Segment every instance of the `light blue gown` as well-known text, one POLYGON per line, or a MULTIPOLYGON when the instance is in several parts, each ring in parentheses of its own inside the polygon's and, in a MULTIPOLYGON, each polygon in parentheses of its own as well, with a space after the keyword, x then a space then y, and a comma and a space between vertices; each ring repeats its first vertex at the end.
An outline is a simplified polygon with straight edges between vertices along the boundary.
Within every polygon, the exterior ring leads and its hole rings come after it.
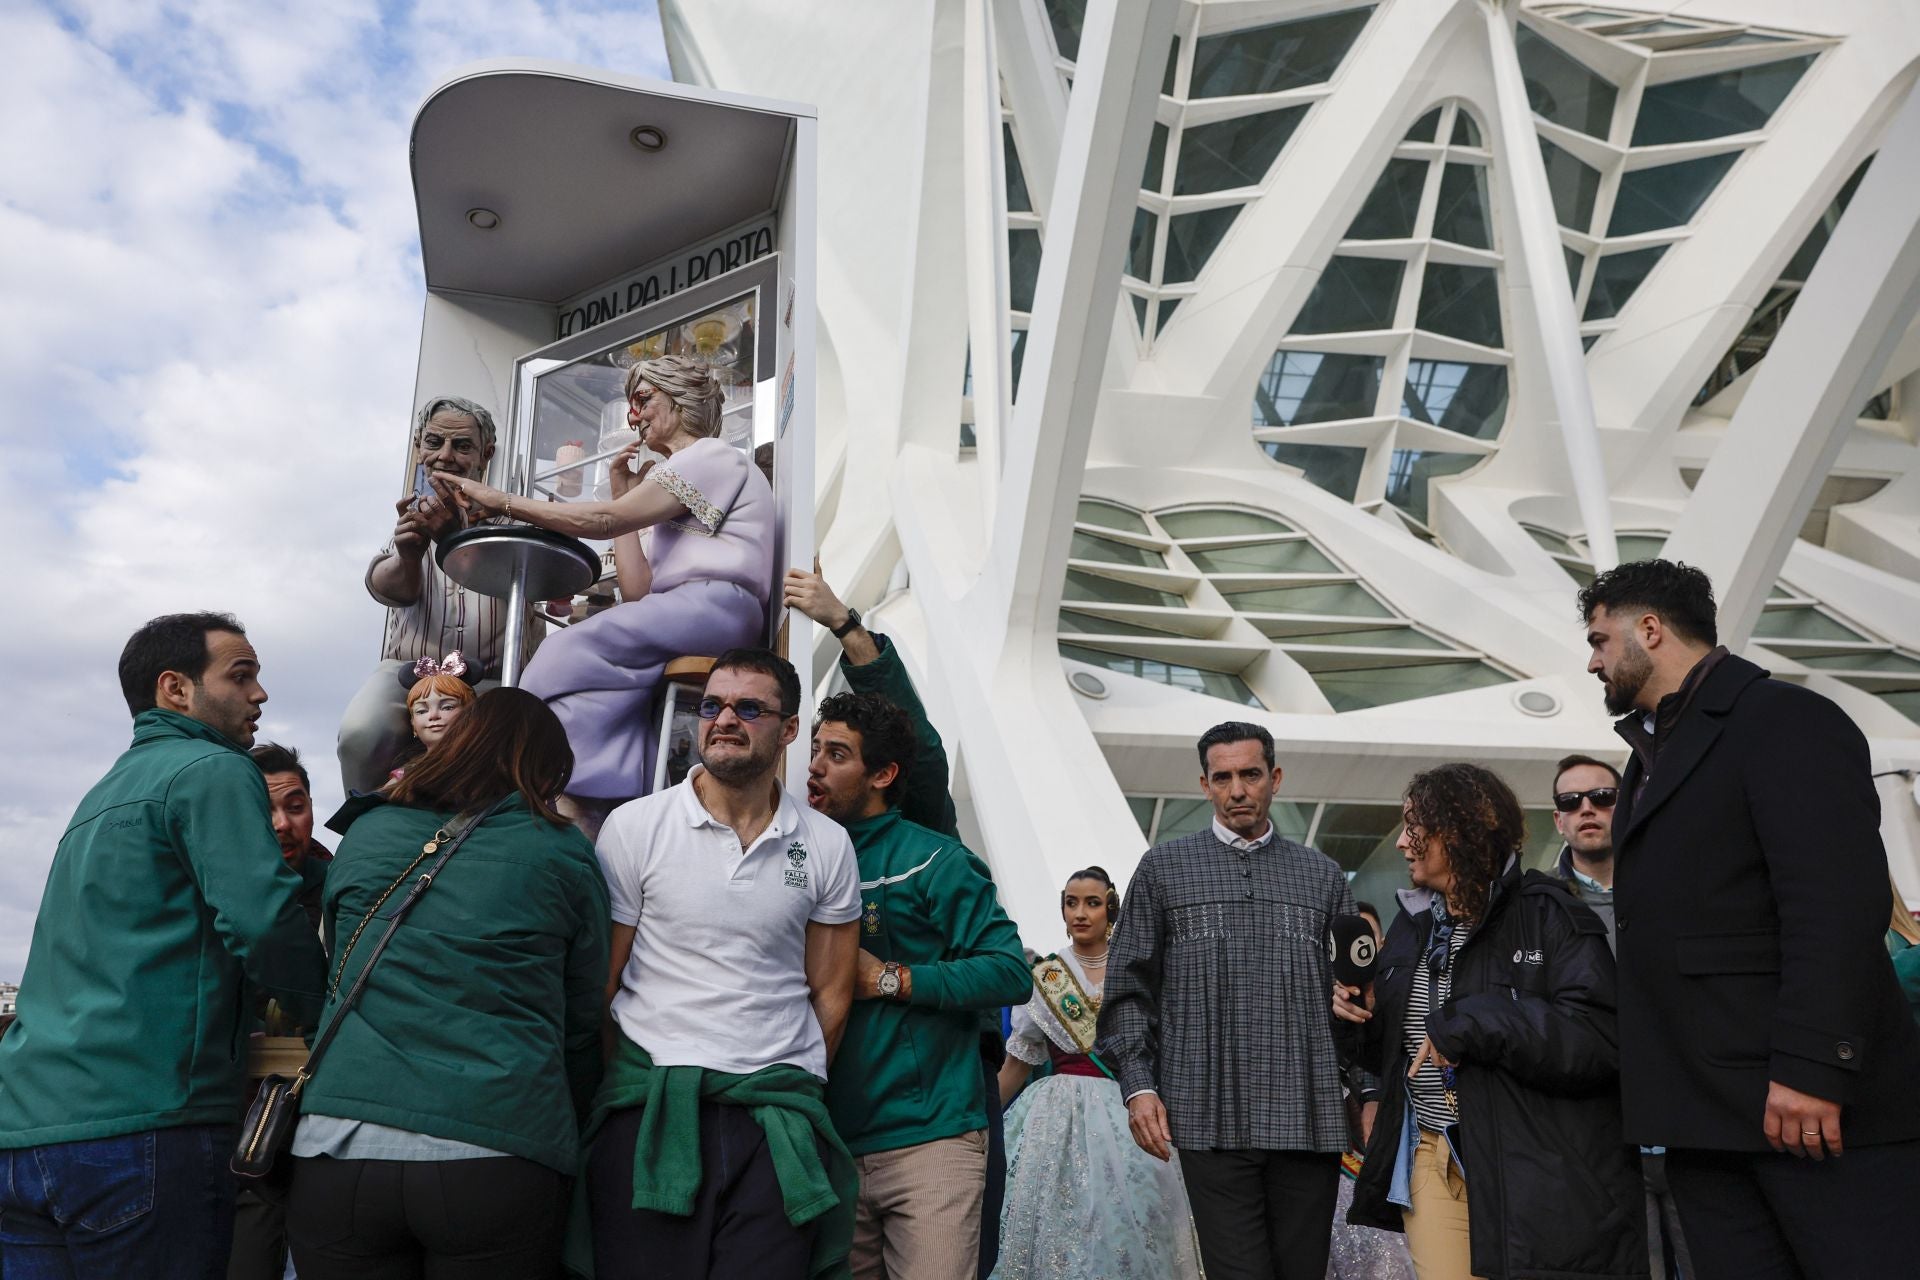
MULTIPOLYGON (((1196 1243, 1177 1156, 1163 1164, 1134 1144, 1120 1087, 1106 1076, 1055 1074, 1031 1083, 1008 1109, 1005 1124, 1008 1170, 998 1265, 992 1275, 1003 1280, 1196 1280, 1200 1275, 1196 1243)), ((1031 1065, 1080 1054, 1072 1039, 1036 990, 1028 1004, 1014 1011, 1008 1053, 1031 1065)), ((1086 993, 1097 1002, 1099 991, 1069 952, 1063 954, 1086 993)))

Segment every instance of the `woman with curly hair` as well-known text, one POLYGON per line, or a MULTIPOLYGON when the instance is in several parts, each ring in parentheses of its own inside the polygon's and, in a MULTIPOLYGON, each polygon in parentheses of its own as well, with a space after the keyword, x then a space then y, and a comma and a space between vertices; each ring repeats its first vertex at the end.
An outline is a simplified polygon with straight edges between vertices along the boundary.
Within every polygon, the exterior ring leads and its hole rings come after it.
POLYGON ((1122 1092, 1093 1050, 1111 933, 1120 913, 1120 894, 1103 868, 1089 867, 1069 876, 1060 897, 1070 947, 1033 964, 1034 990, 1027 1004, 1015 1010, 999 1083, 1002 1098, 1020 1091, 1036 1067, 1051 1064, 1052 1072, 1026 1089, 1008 1110, 1006 1122, 1007 1179, 996 1280, 1101 1280, 1128 1276, 1164 1280, 1199 1280, 1199 1262, 1179 1161, 1160 1162, 1134 1144, 1122 1092))
POLYGON ((1614 966, 1602 922, 1551 876, 1519 868, 1526 827, 1519 801, 1500 777, 1477 765, 1458 763, 1427 770, 1413 778, 1404 797, 1404 829, 1398 842, 1411 878, 1366 992, 1336 986, 1333 1012, 1347 1029, 1347 1049, 1385 1082, 1383 1096, 1349 1214, 1350 1223, 1404 1231, 1419 1280, 1624 1277, 1647 1275, 1643 1194, 1638 1167, 1622 1138, 1614 1012, 1614 966))

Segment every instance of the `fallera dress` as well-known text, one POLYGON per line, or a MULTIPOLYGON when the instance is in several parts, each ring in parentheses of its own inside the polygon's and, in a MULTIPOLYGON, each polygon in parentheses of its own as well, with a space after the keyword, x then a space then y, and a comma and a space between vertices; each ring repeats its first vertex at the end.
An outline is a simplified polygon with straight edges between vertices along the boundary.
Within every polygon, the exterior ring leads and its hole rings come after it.
POLYGON ((660 485, 687 506, 686 516, 655 526, 648 555, 653 577, 648 595, 624 602, 547 638, 527 666, 520 685, 549 703, 565 727, 575 758, 569 793, 618 801, 650 791, 658 727, 658 695, 666 662, 687 655, 715 656, 732 647, 763 643, 773 571, 775 512, 773 490, 747 453, 716 438, 695 441, 653 468, 643 483, 660 485))
POLYGON ((1198 1280, 1201 1270, 1177 1154, 1165 1164, 1142 1151, 1133 1141, 1120 1088, 1088 1055, 1101 992, 1070 952, 1035 964, 1036 986, 1028 1003, 1013 1012, 1008 1053, 1034 1066, 1051 1061, 1055 1072, 1029 1085, 1008 1110, 1005 1125, 1008 1169, 998 1264, 993 1274, 1000 1280, 1198 1280))

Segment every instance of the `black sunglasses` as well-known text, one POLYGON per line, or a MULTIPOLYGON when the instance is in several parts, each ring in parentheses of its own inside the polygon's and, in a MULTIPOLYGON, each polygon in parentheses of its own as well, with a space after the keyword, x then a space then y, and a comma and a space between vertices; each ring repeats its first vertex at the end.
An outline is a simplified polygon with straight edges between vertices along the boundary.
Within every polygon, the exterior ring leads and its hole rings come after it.
POLYGON ((1616 787, 1601 787, 1582 792, 1568 792, 1556 793, 1553 799, 1555 808, 1562 813, 1573 813, 1579 809, 1583 800, 1590 801, 1596 809, 1604 810, 1614 808, 1620 790, 1616 787))
POLYGON ((778 718, 787 714, 780 708, 752 698, 743 698, 728 703, 711 697, 701 699, 697 706, 697 715, 704 720, 715 720, 724 708, 731 707, 738 718, 745 722, 754 722, 763 715, 772 715, 778 718))

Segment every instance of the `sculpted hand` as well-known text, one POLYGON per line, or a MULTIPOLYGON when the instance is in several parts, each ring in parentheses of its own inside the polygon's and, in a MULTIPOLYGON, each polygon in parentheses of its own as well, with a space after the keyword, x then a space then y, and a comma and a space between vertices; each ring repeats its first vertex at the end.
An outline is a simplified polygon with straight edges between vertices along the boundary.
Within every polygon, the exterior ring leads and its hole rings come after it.
POLYGON ((394 552, 410 559, 420 559, 428 544, 428 534, 414 509, 414 498, 402 498, 396 505, 399 516, 392 536, 394 552))
POLYGON ((1162 1161, 1168 1161, 1171 1153, 1171 1136, 1165 1107, 1156 1093, 1141 1093, 1127 1102, 1130 1131, 1137 1145, 1144 1151, 1162 1161))
POLYGON ((459 529, 464 522, 460 510, 438 496, 423 496, 412 500, 414 517, 428 537, 436 541, 459 529))
POLYGON ((454 504, 471 521, 505 512, 509 495, 482 482, 445 473, 432 473, 429 478, 439 496, 444 500, 454 504))
POLYGON ((1837 1158, 1843 1153, 1839 1104, 1804 1093, 1775 1081, 1770 1082, 1764 1117, 1764 1131, 1767 1141, 1774 1150, 1823 1161, 1829 1153, 1837 1158))
POLYGON ((818 556, 816 555, 812 572, 795 569, 787 570, 783 591, 784 607, 795 609, 815 622, 830 629, 847 621, 848 608, 835 594, 822 575, 818 556))
POLYGON ((644 447, 638 439, 626 446, 609 461, 609 486, 612 499, 618 500, 644 480, 655 464, 655 459, 648 459, 636 470, 632 469, 632 463, 644 447))

